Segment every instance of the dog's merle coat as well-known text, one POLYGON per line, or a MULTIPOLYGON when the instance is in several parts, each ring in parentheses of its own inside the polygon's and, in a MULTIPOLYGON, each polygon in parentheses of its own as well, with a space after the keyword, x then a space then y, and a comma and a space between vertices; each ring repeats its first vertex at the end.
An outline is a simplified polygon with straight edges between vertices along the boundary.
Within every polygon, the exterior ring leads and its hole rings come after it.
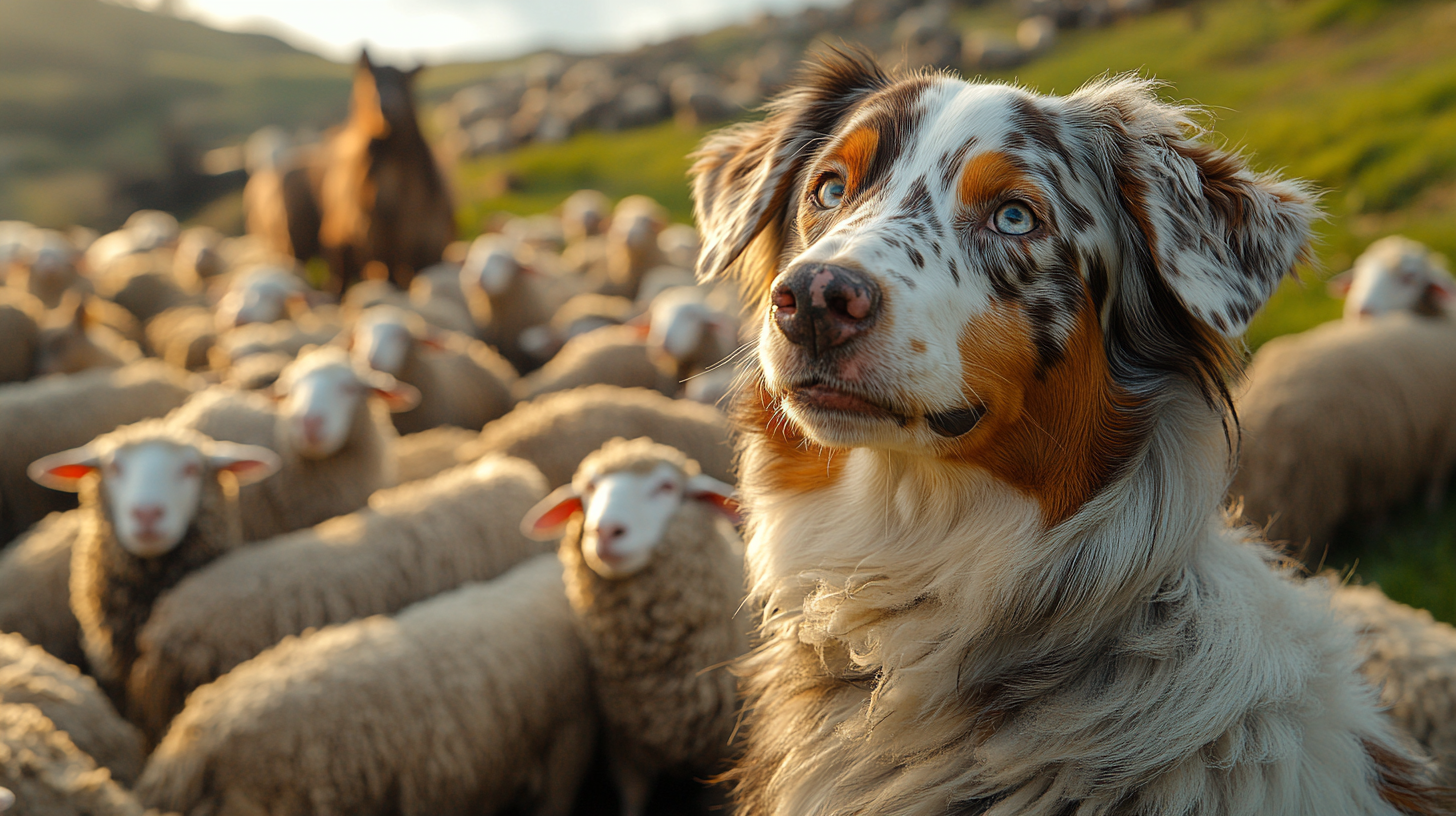
POLYGON ((866 59, 834 53, 770 106, 768 118, 710 136, 694 168, 703 278, 733 274, 764 317, 757 358, 738 413, 746 427, 741 482, 749 517, 750 595, 762 608, 761 646, 742 665, 749 698, 744 756, 733 775, 743 816, 830 814, 1446 813, 1356 677, 1351 636, 1332 625, 1321 590, 1290 582, 1261 545, 1224 526, 1217 509, 1228 479, 1231 416, 1225 384, 1238 368, 1232 341, 1304 253, 1315 208, 1302 185, 1249 171, 1239 158, 1206 147, 1185 110, 1159 102, 1150 83, 1131 78, 1099 82, 1061 99, 936 75, 891 78, 866 59), (812 308, 834 336, 785 327, 812 308))

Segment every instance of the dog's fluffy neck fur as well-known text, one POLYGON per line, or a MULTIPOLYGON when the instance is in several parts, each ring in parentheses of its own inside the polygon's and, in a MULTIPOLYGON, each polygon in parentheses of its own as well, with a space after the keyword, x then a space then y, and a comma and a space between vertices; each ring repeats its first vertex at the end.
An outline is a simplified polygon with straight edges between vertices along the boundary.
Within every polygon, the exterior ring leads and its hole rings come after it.
POLYGON ((981 471, 931 458, 865 449, 821 453, 829 474, 823 487, 798 494, 775 489, 759 459, 775 455, 759 427, 745 444, 742 489, 750 514, 748 561, 751 598, 764 609, 763 644, 742 666, 753 712, 748 749, 738 771, 743 816, 831 814, 1383 814, 1400 812, 1379 797, 1384 778, 1370 755, 1398 755, 1366 689, 1356 681, 1353 641, 1332 623, 1318 588, 1297 585, 1269 566, 1270 552, 1226 528, 1217 509, 1227 483, 1229 452, 1220 415, 1191 387, 1170 384, 1150 409, 1144 442, 1115 478, 1071 517, 1048 530, 1038 503, 981 471))

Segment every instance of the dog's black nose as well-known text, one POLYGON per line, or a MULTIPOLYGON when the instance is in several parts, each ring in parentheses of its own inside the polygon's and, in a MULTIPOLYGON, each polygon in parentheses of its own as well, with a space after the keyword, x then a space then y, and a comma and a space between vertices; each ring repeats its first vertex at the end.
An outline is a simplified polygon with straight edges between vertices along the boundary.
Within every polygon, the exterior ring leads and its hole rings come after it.
POLYGON ((772 294, 775 322, 786 338, 817 357, 863 333, 873 324, 879 310, 881 297, 879 288, 867 275, 848 268, 821 264, 806 264, 789 271, 778 282, 772 294))

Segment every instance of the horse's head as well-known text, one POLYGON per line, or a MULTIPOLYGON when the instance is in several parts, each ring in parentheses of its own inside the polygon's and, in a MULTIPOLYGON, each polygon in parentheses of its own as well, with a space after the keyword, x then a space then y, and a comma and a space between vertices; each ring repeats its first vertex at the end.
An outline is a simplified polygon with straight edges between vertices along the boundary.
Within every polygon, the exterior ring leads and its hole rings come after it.
POLYGON ((406 72, 393 67, 374 64, 365 48, 361 53, 355 72, 352 105, 352 115, 355 120, 364 122, 376 138, 383 138, 394 132, 405 131, 416 128, 413 82, 424 66, 418 66, 406 72))

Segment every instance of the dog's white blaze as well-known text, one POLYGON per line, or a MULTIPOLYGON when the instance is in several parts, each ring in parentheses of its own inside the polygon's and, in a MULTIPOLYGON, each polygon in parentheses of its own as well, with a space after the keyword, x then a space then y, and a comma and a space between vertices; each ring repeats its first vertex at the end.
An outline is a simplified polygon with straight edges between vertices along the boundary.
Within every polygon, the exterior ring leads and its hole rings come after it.
POLYGON ((202 454, 194 448, 161 442, 147 442, 118 449, 104 459, 101 470, 102 479, 110 499, 112 520, 117 541, 128 553, 143 558, 153 558, 169 552, 180 542, 197 512, 201 491, 201 479, 209 474, 202 454))
POLYGON ((585 518, 582 542, 583 557, 591 569, 606 578, 622 578, 641 570, 651 560, 654 550, 660 543, 669 521, 684 500, 686 484, 681 472, 666 464, 660 464, 647 474, 625 471, 606 474, 596 478, 584 502, 585 518))
POLYGON ((329 365, 311 369, 287 385, 287 394, 280 409, 288 430, 292 447, 307 458, 325 458, 337 452, 349 438, 360 401, 366 398, 366 389, 353 369, 344 365, 329 365))

